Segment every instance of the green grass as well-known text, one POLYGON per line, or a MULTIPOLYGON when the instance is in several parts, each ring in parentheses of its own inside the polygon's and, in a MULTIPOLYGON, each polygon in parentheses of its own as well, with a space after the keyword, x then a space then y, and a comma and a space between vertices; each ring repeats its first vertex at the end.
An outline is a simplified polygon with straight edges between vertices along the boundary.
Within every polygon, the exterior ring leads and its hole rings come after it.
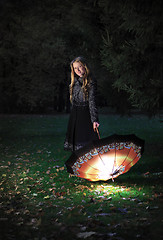
POLYGON ((106 182, 91 182, 68 174, 64 164, 70 155, 70 153, 63 150, 63 144, 65 136, 68 119, 68 115, 44 116, 6 116, 0 116, 0 196, 1 200, 0 207, 0 222, 1 226, 0 235, 2 239, 40 240, 53 239, 121 239, 161 239, 162 233, 162 209, 161 205, 162 201, 162 161, 163 151, 162 147, 163 139, 163 125, 158 118, 149 119, 142 115, 136 115, 132 117, 120 117, 117 115, 104 115, 100 114, 100 134, 102 138, 115 133, 120 134, 129 134, 133 133, 145 140, 145 150, 143 156, 135 166, 127 173, 116 178, 114 183, 110 180, 106 182))

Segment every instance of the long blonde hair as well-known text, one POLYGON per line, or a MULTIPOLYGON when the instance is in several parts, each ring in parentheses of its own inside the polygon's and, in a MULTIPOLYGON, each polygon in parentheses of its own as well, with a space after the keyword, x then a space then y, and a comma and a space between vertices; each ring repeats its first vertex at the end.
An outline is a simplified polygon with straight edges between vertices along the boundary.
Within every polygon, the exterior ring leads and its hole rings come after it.
POLYGON ((84 58, 82 57, 78 57, 76 58, 70 63, 71 71, 71 76, 70 93, 70 101, 72 102, 73 89, 75 82, 75 74, 74 70, 73 65, 74 62, 78 62, 85 68, 85 72, 83 78, 83 83, 82 87, 84 96, 84 98, 88 100, 88 91, 90 84, 91 79, 90 75, 90 71, 87 64, 86 63, 84 58))

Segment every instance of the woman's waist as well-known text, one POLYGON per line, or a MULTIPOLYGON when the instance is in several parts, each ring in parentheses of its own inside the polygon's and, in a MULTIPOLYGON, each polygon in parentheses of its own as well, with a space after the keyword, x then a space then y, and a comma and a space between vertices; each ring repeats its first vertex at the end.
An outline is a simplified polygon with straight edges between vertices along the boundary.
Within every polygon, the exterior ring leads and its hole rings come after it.
POLYGON ((81 102, 73 101, 72 106, 77 107, 88 107, 89 105, 90 104, 86 101, 81 102))

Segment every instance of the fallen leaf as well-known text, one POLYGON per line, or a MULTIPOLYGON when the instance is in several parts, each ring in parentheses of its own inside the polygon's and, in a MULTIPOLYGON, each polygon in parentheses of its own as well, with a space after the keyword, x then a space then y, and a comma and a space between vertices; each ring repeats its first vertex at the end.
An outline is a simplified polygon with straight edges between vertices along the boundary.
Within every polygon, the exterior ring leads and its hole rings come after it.
POLYGON ((85 239, 97 233, 95 232, 90 231, 92 232, 88 232, 78 233, 77 236, 78 238, 82 238, 85 239))
POLYGON ((100 214, 95 214, 95 216, 110 216, 112 214, 108 213, 98 213, 100 214))
POLYGON ((49 199, 51 197, 48 195, 43 198, 45 199, 49 199))
POLYGON ((37 153, 42 153, 42 151, 40 150, 38 150, 37 153))

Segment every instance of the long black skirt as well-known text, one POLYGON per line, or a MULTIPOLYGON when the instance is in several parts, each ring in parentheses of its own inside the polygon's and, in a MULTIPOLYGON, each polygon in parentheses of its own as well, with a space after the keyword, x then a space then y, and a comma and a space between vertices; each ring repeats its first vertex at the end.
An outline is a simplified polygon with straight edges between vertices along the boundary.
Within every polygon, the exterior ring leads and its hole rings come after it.
POLYGON ((93 129, 93 124, 91 121, 90 113, 89 111, 89 107, 87 106, 73 106, 71 112, 68 124, 66 136, 64 144, 64 150, 71 151, 75 151, 83 147, 91 141, 93 140, 97 140, 98 138, 98 134, 93 129))

